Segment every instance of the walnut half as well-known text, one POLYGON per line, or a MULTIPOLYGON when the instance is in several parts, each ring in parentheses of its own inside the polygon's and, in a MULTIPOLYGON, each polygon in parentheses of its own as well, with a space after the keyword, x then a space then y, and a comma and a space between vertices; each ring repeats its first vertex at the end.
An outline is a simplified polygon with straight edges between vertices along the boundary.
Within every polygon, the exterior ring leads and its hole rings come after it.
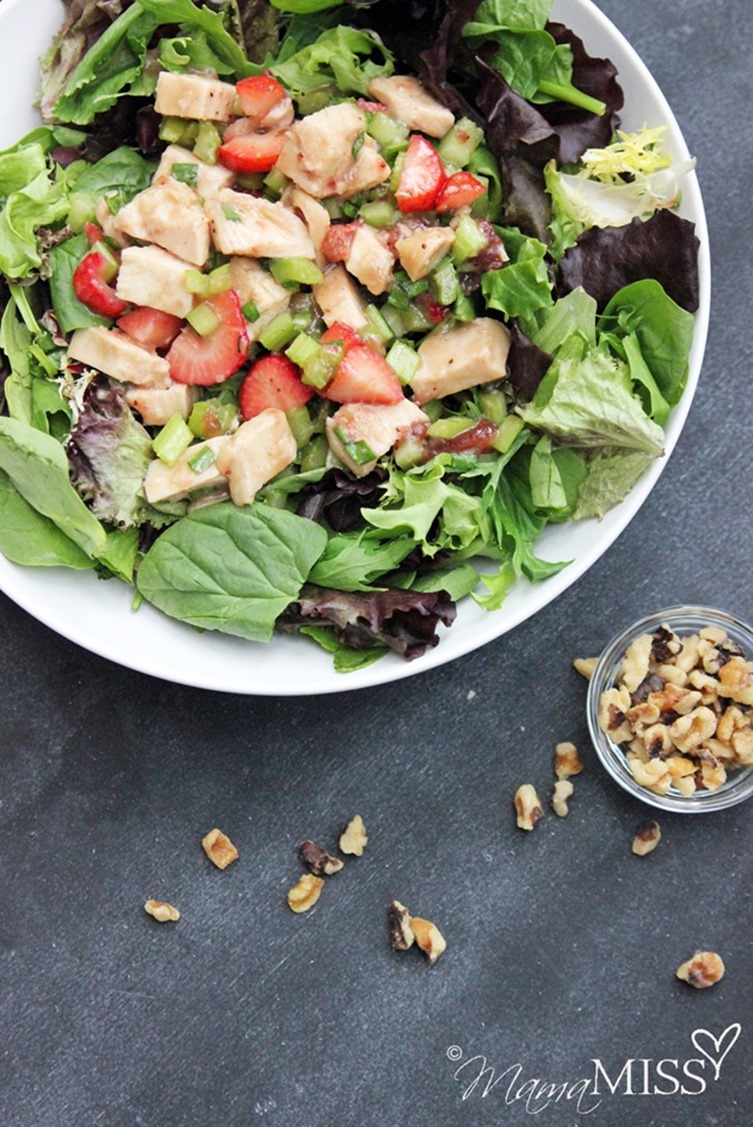
POLYGON ((238 858, 238 851, 229 838, 218 829, 214 827, 202 840, 202 846, 206 854, 216 867, 223 870, 238 858))
POLYGON ((676 971, 676 977, 698 989, 709 988, 721 980, 725 972, 725 967, 722 959, 717 953, 708 951, 698 951, 693 957, 682 964, 676 971))
POLYGON ((150 899, 145 902, 144 907, 145 911, 160 923, 173 922, 180 919, 180 912, 172 905, 166 902, 150 899))
POLYGON ((534 786, 530 784, 524 784, 515 792, 514 801, 518 829, 532 831, 544 815, 543 808, 534 786))

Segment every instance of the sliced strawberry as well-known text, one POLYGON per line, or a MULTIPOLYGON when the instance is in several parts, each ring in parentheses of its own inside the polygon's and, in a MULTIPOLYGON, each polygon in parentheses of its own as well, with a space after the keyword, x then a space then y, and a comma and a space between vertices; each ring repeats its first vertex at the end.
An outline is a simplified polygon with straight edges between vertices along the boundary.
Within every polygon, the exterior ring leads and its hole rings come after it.
POLYGON ((90 221, 85 223, 84 228, 84 232, 88 241, 90 246, 104 239, 104 233, 102 227, 95 223, 90 221))
POLYGON ((440 213, 469 206, 486 191, 484 184, 467 171, 460 171, 450 176, 445 182, 437 197, 433 208, 440 213))
POLYGON ((363 220, 355 220, 348 223, 331 224, 327 230, 321 246, 323 256, 329 262, 341 262, 346 261, 350 253, 353 241, 358 230, 363 224, 363 220))
POLYGON ((267 114, 286 97, 286 90, 278 81, 269 74, 262 74, 245 78, 236 83, 236 89, 242 113, 258 122, 263 121, 267 114))
POLYGON ((445 180, 445 172, 440 156, 430 143, 422 135, 412 133, 400 173, 396 197, 400 210, 404 213, 430 210, 432 208, 445 180))
POLYGON ((321 335, 320 342, 323 344, 331 344, 337 342, 342 344, 344 354, 346 354, 355 346, 364 344, 365 342, 361 336, 350 326, 341 322, 335 322, 321 335))
POLYGON ((178 316, 150 307, 137 307, 118 319, 117 326, 132 339, 138 343, 152 350, 167 348, 175 338, 180 330, 182 322, 178 316))
POLYGON ((275 165, 285 143, 286 135, 283 131, 270 131, 268 132, 254 132, 242 135, 235 135, 220 146, 218 154, 219 162, 229 170, 240 173, 248 173, 268 171, 275 165))
POLYGON ((323 393, 326 398, 338 403, 395 404, 404 398, 403 390, 397 375, 379 352, 371 344, 361 343, 349 348, 323 393))
POLYGON ((275 408, 287 412, 303 405, 314 395, 314 389, 304 384, 301 379, 300 370, 288 357, 279 353, 272 353, 258 360, 252 367, 242 382, 239 392, 239 405, 241 414, 244 420, 249 420, 269 408, 275 408))
POLYGON ((247 357, 247 340, 245 323, 238 298, 234 291, 228 290, 207 300, 220 321, 218 327, 203 337, 190 326, 186 326, 174 341, 167 355, 172 378, 178 383, 206 386, 221 383, 235 373, 247 357))
POLYGON ((118 297, 113 287, 108 284, 107 278, 112 276, 112 266, 100 252, 90 252, 81 261, 74 272, 72 282, 75 296, 94 313, 107 317, 118 317, 126 311, 129 305, 118 297))
POLYGON ((358 98, 356 101, 357 106, 366 113, 371 113, 384 112, 387 108, 384 103, 377 101, 369 100, 362 98, 358 98))

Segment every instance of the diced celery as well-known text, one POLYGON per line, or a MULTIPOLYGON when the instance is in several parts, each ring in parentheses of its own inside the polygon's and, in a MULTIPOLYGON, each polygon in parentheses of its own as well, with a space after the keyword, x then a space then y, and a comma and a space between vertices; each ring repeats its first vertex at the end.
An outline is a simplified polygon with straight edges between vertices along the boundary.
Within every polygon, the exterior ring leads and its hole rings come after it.
POLYGON ((308 443, 301 452, 300 468, 301 472, 305 472, 321 468, 325 465, 329 451, 329 445, 326 438, 321 434, 316 434, 308 443))
POLYGON ((170 466, 175 463, 191 444, 194 436, 182 416, 177 411, 161 429, 152 442, 152 448, 161 461, 170 466))
POLYGON ((317 354, 304 366, 302 374, 302 381, 310 386, 320 390, 329 383, 342 356, 342 349, 328 346, 319 346, 317 354))
POLYGON ((69 197, 69 209, 68 224, 73 231, 77 233, 83 230, 86 223, 95 220, 96 201, 94 196, 85 192, 72 192, 69 197))
POLYGON ((213 438, 229 432, 237 417, 237 411, 234 405, 229 403, 223 403, 217 398, 210 398, 194 404, 188 420, 188 427, 194 436, 203 439, 213 438))
POLYGON ((396 157, 389 182, 389 186, 390 190, 393 194, 397 192, 400 182, 401 175, 404 162, 404 152, 399 152, 396 157))
POLYGON ((382 111, 377 111, 370 119, 366 127, 366 131, 378 144, 382 150, 389 149, 395 151, 401 146, 407 144, 409 133, 408 127, 382 111))
POLYGON ((304 367, 306 363, 315 359, 320 350, 320 346, 318 342, 304 333, 299 333, 285 351, 287 356, 296 364, 301 367, 304 367))
POLYGON ((473 218, 466 214, 461 217, 455 229, 455 238, 451 252, 454 263, 459 264, 479 254, 488 244, 488 239, 473 218))
POLYGON ((507 452, 523 428, 525 424, 522 418, 517 415, 511 414, 506 416, 500 425, 498 434, 492 445, 494 449, 503 454, 507 452))
POLYGON ((400 469, 407 470, 417 465, 423 460, 424 454, 424 446, 420 439, 413 437, 408 437, 394 448, 393 454, 395 462, 400 469))
POLYGON ((368 338, 372 338, 381 345, 385 345, 392 339, 394 335, 390 326, 376 305, 370 304, 365 308, 366 325, 361 331, 362 335, 368 338))
POLYGON ((386 305, 382 311, 386 317, 386 306, 391 306, 400 311, 406 311, 410 305, 410 297, 399 284, 395 284, 389 292, 386 305))
POLYGON ((376 456, 373 450, 365 440, 360 439, 353 441, 349 440, 347 435, 343 428, 337 427, 335 433, 343 444, 346 453, 354 464, 361 466, 375 460, 376 456))
POLYGON ((211 271, 207 278, 207 292, 211 295, 227 292, 231 287, 231 272, 229 264, 224 264, 211 271))
POLYGON ((504 394, 500 391, 484 391, 479 394, 479 406, 485 418, 499 425, 504 421, 507 416, 507 403, 504 394))
POLYGON ((308 331, 311 326, 313 318, 313 311, 304 307, 291 309, 291 316, 297 331, 302 332, 308 331))
POLYGON ((398 218, 398 211, 388 199, 380 199, 365 202, 360 206, 359 216, 369 225, 378 229, 385 229, 391 227, 398 218))
POLYGON ((255 302, 249 300, 242 308, 242 312, 245 319, 253 323, 257 321, 260 316, 260 312, 255 302))
POLYGON ((428 429, 427 433, 429 437, 443 439, 450 439, 468 429, 472 424, 468 419, 450 416, 439 419, 432 423, 428 429))
POLYGON ((309 259, 298 257, 281 257, 270 261, 270 271, 277 282, 286 288, 295 288, 299 285, 317 285, 323 281, 323 275, 316 263, 309 259))
POLYGON ((205 447, 200 450, 189 460, 188 464, 192 470, 199 474, 203 472, 211 466, 215 460, 216 456, 214 450, 210 447, 205 447))
POLYGON ((320 201, 323 206, 332 220, 342 219, 343 215, 342 206, 342 201, 336 197, 326 197, 320 201))
POLYGON ((104 274, 105 281, 109 282, 116 276, 119 266, 118 260, 115 256, 110 247, 102 240, 98 240, 91 246, 91 252, 99 254, 104 260, 106 267, 104 274))
POLYGON ((263 179, 264 186, 274 195, 281 196, 288 183, 287 179, 281 171, 274 166, 267 175, 263 179))
POLYGON ((264 186, 265 178, 263 173, 241 173, 235 175, 234 186, 251 192, 263 190, 264 186))
POLYGON ((457 272, 451 258, 447 256, 439 262, 431 275, 430 282, 430 289, 433 297, 439 304, 447 306, 452 305, 458 297, 459 287, 457 272))
POLYGON ((182 138, 186 128, 187 120, 180 118, 167 116, 162 118, 159 128, 159 138, 170 144, 178 143, 182 138))
POLYGON ((194 267, 186 269, 184 276, 184 284, 189 293, 200 295, 206 295, 208 291, 208 276, 194 267))
POLYGON ((296 445, 299 450, 307 445, 315 432, 313 424, 306 405, 304 405, 294 408, 286 413, 287 420, 296 442, 296 445))
POLYGON ((422 404, 422 409, 429 418, 431 422, 434 422, 441 417, 444 408, 441 400, 435 399, 422 404))
POLYGON ((476 311, 471 298, 462 292, 462 288, 459 288, 453 311, 453 315, 458 321, 465 322, 469 322, 474 320, 476 316, 476 311))
POLYGON ((424 306, 416 301, 412 301, 407 309, 401 313, 406 332, 424 332, 429 330, 434 327, 434 323, 429 316, 424 306))
POLYGON ((411 380, 418 368, 420 362, 417 353, 405 342, 401 340, 396 340, 391 347, 386 356, 387 361, 394 371, 403 385, 410 384, 411 380))
POLYGON ((298 334, 298 330, 291 316, 287 311, 279 314, 267 325, 259 336, 259 340, 263 347, 269 351, 279 351, 289 345, 298 334))
POLYGON ((384 304, 381 309, 382 315, 387 322, 394 336, 397 338, 404 336, 407 330, 403 318, 401 311, 391 304, 384 304))
POLYGON ((201 121, 198 128, 193 150, 196 156, 205 162, 213 165, 217 163, 217 155, 221 142, 220 134, 216 126, 208 121, 201 121))
POLYGON ((218 328, 220 324, 220 317, 208 302, 203 302, 188 313, 187 319, 192 328, 201 336, 207 336, 218 328))
POLYGON ((438 152, 444 163, 457 169, 463 168, 467 165, 476 149, 483 140, 483 130, 467 117, 461 117, 451 128, 439 143, 438 152))

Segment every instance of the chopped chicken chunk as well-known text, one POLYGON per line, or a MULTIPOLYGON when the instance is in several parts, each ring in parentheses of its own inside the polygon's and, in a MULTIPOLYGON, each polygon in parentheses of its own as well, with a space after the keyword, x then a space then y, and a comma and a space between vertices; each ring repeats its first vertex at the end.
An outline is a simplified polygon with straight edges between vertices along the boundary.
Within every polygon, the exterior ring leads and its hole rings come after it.
POLYGON ((335 264, 325 271, 323 281, 312 288, 314 298, 321 311, 325 323, 329 326, 336 322, 344 323, 357 331, 363 328, 366 323, 365 308, 366 304, 357 287, 341 264, 335 264))
POLYGON ((399 239, 395 245, 401 264, 413 282, 427 276, 448 252, 455 240, 455 233, 450 227, 425 227, 404 238, 399 239))
POLYGON ((195 187, 200 197, 205 200, 214 197, 220 189, 232 185, 235 173, 219 164, 211 165, 198 158, 193 152, 178 145, 171 144, 163 152, 157 169, 153 178, 154 183, 172 175, 172 170, 175 165, 193 165, 197 168, 195 187))
POLYGON ((394 75, 387 77, 377 77, 371 80, 368 86, 369 95, 386 105, 389 114, 410 128, 437 138, 444 136, 454 123, 454 117, 451 111, 431 96, 417 78, 401 75, 394 75))
POLYGON ((182 318, 186 317, 194 306, 194 297, 186 287, 186 271, 190 268, 189 264, 157 246, 133 247, 123 249, 116 285, 116 293, 122 300, 155 308, 182 318))
POLYGON ((107 329, 103 325, 74 331, 68 349, 68 358, 80 362, 120 381, 144 387, 167 388, 171 384, 169 364, 166 359, 136 343, 116 329, 107 329))
POLYGON ((283 195, 282 203, 291 208, 301 215, 310 235, 315 251, 317 265, 321 268, 326 264, 322 250, 322 243, 330 227, 330 215, 321 204, 301 188, 292 185, 283 195))
POLYGON ((509 332, 502 323, 491 318, 480 318, 474 321, 446 332, 436 332, 425 338, 418 349, 419 367, 410 382, 416 402, 420 404, 481 384, 503 378, 506 374, 506 364, 510 341, 509 332))
POLYGON ((114 221, 114 228, 133 238, 156 244, 199 268, 206 263, 210 250, 209 224, 196 191, 187 185, 170 177, 152 185, 137 195, 118 212, 114 221))
POLYGON ((224 188, 215 198, 207 202, 205 210, 210 222, 216 247, 221 253, 254 257, 299 257, 314 259, 315 250, 305 224, 292 210, 279 202, 274 203, 262 198, 224 188))
POLYGON ((358 403, 344 405, 326 422, 328 443, 333 453, 358 477, 364 476, 373 470, 378 460, 402 439, 414 426, 430 422, 428 416, 412 401, 405 399, 394 405, 378 405, 358 403), (340 430, 348 443, 365 442, 374 454, 374 460, 361 465, 353 461, 348 454, 343 439, 336 433, 340 430))
POLYGON ((224 483, 226 479, 217 466, 220 453, 225 446, 231 442, 231 437, 226 435, 213 438, 201 443, 191 445, 178 459, 173 465, 169 466, 156 458, 149 464, 144 480, 144 489, 145 495, 150 504, 180 500, 196 490, 216 487, 224 483), (205 449, 212 450, 216 459, 203 471, 195 471, 190 464, 205 449))
POLYGON ((269 408, 241 425, 227 445, 218 454, 217 467, 229 480, 231 498, 235 504, 241 506, 251 503, 260 488, 293 462, 297 451, 296 442, 284 412, 275 408, 269 408))
POLYGON ((229 121, 234 115, 236 100, 236 91, 235 86, 205 75, 183 74, 165 71, 158 74, 155 107, 157 113, 167 116, 200 120, 229 121))
POLYGON ((264 328, 279 314, 286 310, 290 301, 291 293, 283 287, 254 259, 237 256, 230 260, 230 281, 242 307, 251 302, 257 307, 259 315, 257 320, 246 324, 247 335, 250 341, 257 340, 264 328))
POLYGON ((345 264, 348 271, 352 274, 374 295, 380 295, 392 287, 395 258, 387 243, 384 235, 365 224, 357 229, 345 264))
POLYGON ((373 140, 364 136, 365 120, 363 112, 351 102, 343 102, 320 110, 296 122, 291 128, 277 163, 277 169, 316 199, 332 196, 351 195, 382 183, 390 174, 389 166, 380 155, 373 140), (358 139, 363 141, 356 157, 352 153, 358 139))
POLYGON ((125 397, 130 406, 139 413, 145 425, 163 426, 177 413, 187 420, 198 397, 199 389, 188 385, 174 383, 168 388, 149 388, 127 387, 125 397))

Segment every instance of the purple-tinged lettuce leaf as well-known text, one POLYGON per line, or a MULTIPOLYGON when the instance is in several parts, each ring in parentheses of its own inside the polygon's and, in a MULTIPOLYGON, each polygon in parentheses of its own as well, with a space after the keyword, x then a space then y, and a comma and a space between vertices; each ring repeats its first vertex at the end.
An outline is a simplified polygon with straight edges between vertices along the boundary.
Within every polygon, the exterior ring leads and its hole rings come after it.
POLYGON ((297 515, 319 522, 326 521, 336 533, 346 532, 362 524, 361 509, 375 506, 379 503, 381 487, 389 475, 384 469, 378 468, 361 478, 355 478, 344 470, 334 468, 327 471, 321 479, 302 490, 297 510, 297 515))
POLYGON ((508 326, 510 337, 510 347, 507 366, 509 379, 520 401, 527 402, 532 399, 544 375, 550 366, 552 359, 551 355, 532 342, 513 319, 508 326))

